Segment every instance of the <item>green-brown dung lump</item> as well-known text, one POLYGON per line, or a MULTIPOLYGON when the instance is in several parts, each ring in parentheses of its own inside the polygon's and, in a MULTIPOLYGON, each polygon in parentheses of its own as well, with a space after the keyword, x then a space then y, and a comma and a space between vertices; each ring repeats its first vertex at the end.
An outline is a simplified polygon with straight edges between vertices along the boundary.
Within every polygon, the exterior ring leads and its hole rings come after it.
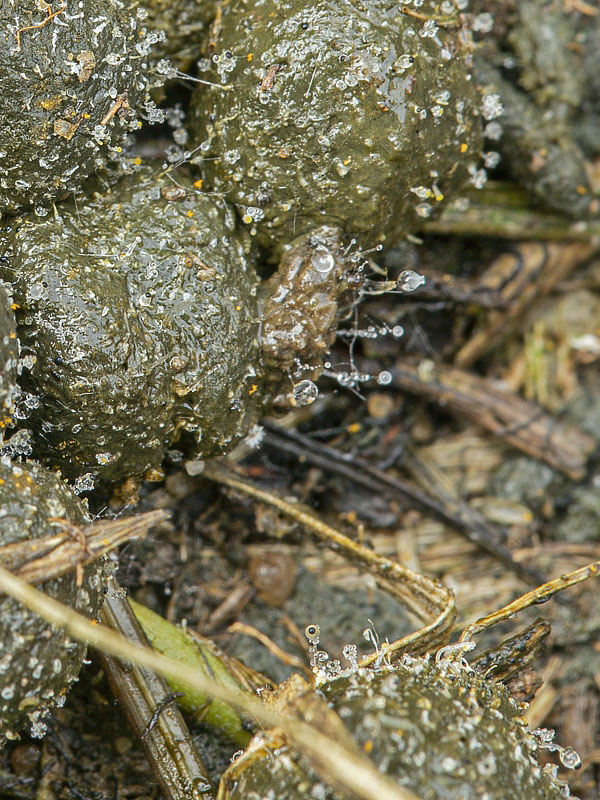
POLYGON ((16 324, 10 300, 4 286, 0 282, 0 442, 2 438, 2 433, 5 427, 11 422, 16 400, 19 392, 17 385, 18 341, 16 331, 16 324))
MULTIPOLYGON (((34 736, 42 736, 46 728, 42 721, 45 711, 57 704, 62 704, 66 688, 79 672, 85 652, 85 646, 72 640, 63 631, 58 631, 14 599, 6 596, 0 598, 0 747, 26 725, 34 736)), ((60 477, 33 463, 22 465, 12 464, 6 456, 0 459, 0 546, 57 534, 58 528, 50 520, 66 518, 77 525, 86 520, 85 507, 60 477)), ((96 562, 85 570, 82 586, 77 587, 74 573, 44 583, 41 587, 46 594, 89 617, 95 615, 102 601, 102 561, 96 562)))
POLYGON ((150 43, 133 15, 118 0, 84 0, 46 7, 35 0, 0 0, 0 83, 2 90, 0 109, 0 211, 11 211, 32 204, 42 213, 52 199, 80 186, 83 180, 110 157, 118 156, 125 135, 140 126, 133 110, 143 104, 148 90, 147 59, 150 43))
POLYGON ((159 465, 167 447, 183 428, 195 434, 198 455, 211 455, 226 449, 247 432, 256 403, 256 377, 260 367, 257 336, 256 275, 245 237, 236 234, 232 210, 195 189, 180 176, 177 184, 146 169, 123 179, 106 194, 59 205, 56 213, 41 221, 32 216, 12 220, 5 240, 8 264, 0 273, 12 283, 22 349, 36 357, 30 372, 22 376, 23 387, 43 400, 27 422, 36 435, 36 455, 58 466, 68 478, 87 473, 110 482, 141 474, 159 465))
MULTIPOLYGON (((536 755, 539 743, 526 727, 506 688, 456 667, 438 665, 424 659, 405 657, 398 667, 359 671, 349 676, 333 680, 319 687, 362 752, 367 754, 379 769, 424 800, 507 800, 515 798, 531 800, 559 800, 563 795, 557 782, 541 770, 536 755)), ((256 757, 252 758, 252 743, 248 754, 226 772, 221 783, 228 790, 219 795, 224 800, 264 800, 267 796, 295 800, 317 797, 321 800, 347 800, 348 795, 330 791, 303 759, 277 741, 274 750, 257 744, 256 757)))
POLYGON ((434 18, 436 4, 428 1, 419 10, 420 19, 400 13, 398 3, 352 0, 336 3, 325 0, 261 0, 224 5, 210 72, 202 74, 220 86, 198 88, 191 114, 198 151, 197 159, 210 186, 233 200, 245 222, 255 227, 262 245, 281 244, 319 224, 337 225, 350 234, 368 233, 366 242, 393 230, 392 238, 411 230, 443 204, 443 196, 454 192, 476 168, 480 145, 480 128, 475 87, 470 79, 468 35, 458 24, 440 28, 434 18))

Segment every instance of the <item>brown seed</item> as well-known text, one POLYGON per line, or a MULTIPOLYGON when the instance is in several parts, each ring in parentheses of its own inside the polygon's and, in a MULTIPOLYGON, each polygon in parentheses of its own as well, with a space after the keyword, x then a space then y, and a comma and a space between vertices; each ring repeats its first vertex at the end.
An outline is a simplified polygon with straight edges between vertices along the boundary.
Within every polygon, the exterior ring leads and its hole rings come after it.
POLYGON ((282 552, 264 550, 251 556, 248 567, 249 577, 261 600, 271 607, 282 607, 287 599, 293 594, 295 588, 296 572, 296 564, 290 556, 282 552))

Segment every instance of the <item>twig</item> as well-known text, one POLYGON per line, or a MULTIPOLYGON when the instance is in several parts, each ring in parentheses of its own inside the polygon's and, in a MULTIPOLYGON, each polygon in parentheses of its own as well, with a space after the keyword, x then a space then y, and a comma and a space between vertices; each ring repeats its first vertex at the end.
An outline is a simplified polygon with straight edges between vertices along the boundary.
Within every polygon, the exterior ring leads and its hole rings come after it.
POLYGON ((514 447, 564 473, 573 480, 581 480, 585 475, 587 458, 593 453, 598 444, 595 438, 573 425, 561 423, 538 406, 525 400, 510 392, 500 390, 488 380, 465 371, 432 362, 403 359, 397 361, 397 366, 391 369, 394 387, 410 392, 439 404, 446 410, 475 422, 514 447))
POLYGON ((498 622, 506 620, 528 607, 546 602, 556 593, 600 574, 600 560, 563 575, 558 578, 552 580, 521 596, 495 612, 481 618, 467 627, 462 633, 459 641, 469 640, 475 635, 490 627, 498 622))
MULTIPOLYGON (((425 625, 415 632, 393 642, 385 651, 390 655, 397 652, 423 653, 446 641, 456 614, 453 591, 447 589, 438 581, 412 571, 403 565, 374 553, 325 523, 300 506, 240 479, 212 462, 206 466, 202 476, 235 489, 277 508, 285 514, 308 528, 320 539, 353 562, 367 568, 375 578, 380 587, 393 596, 417 617, 425 625)), ((361 660, 361 666, 367 666, 378 657, 374 654, 361 660)))
MULTIPOLYGON (((194 800, 214 798, 215 792, 206 767, 203 762, 177 706, 172 704, 173 696, 164 678, 154 670, 144 666, 127 664, 118 658, 99 651, 100 661, 113 691, 123 708, 130 724, 144 751, 167 800, 194 800)), ((100 615, 103 624, 139 647, 147 646, 147 641, 123 593, 113 584, 107 593, 100 615)))
POLYGON ((78 613, 54 600, 0 567, 0 590, 23 603, 57 628, 66 630, 70 636, 93 646, 108 654, 157 671, 198 691, 208 693, 252 716, 263 725, 282 728, 290 742, 301 751, 324 780, 332 779, 348 791, 366 800, 419 800, 414 794, 380 772, 367 758, 350 751, 311 725, 292 716, 276 712, 266 707, 256 698, 220 684, 209 677, 192 670, 176 661, 134 644, 103 626, 92 624, 78 613))
POLYGON ((0 547, 0 566, 11 571, 30 583, 37 583, 56 578, 87 564, 114 549, 127 540, 141 536, 145 536, 149 529, 170 517, 169 512, 157 510, 115 520, 103 520, 81 527, 75 526, 67 520, 58 520, 54 521, 64 529, 56 535, 20 541, 0 547))
POLYGON ((308 668, 305 662, 301 659, 284 651, 272 640, 265 634, 253 626, 236 621, 229 626, 227 630, 231 633, 239 633, 253 638, 260 642, 273 656, 287 665, 296 667, 302 670, 308 677, 312 677, 312 672, 308 668))
POLYGON ((262 424, 267 431, 266 443, 292 453, 330 472, 335 473, 372 492, 385 495, 396 500, 406 507, 415 508, 434 517, 459 531, 470 541, 497 559, 527 583, 540 584, 545 577, 514 560, 511 553, 502 542, 500 532, 477 514, 462 514, 454 507, 449 507, 438 499, 434 499, 413 485, 389 475, 360 457, 347 455, 312 440, 294 431, 281 428, 269 420, 263 420, 262 424))
POLYGON ((533 208, 528 194, 515 184, 490 182, 481 190, 466 192, 468 206, 450 204, 438 219, 425 222, 421 227, 421 232, 441 235, 479 237, 493 237, 519 241, 529 240, 566 242, 571 241, 587 241, 600 235, 600 224, 599 220, 574 220, 546 211, 533 208))

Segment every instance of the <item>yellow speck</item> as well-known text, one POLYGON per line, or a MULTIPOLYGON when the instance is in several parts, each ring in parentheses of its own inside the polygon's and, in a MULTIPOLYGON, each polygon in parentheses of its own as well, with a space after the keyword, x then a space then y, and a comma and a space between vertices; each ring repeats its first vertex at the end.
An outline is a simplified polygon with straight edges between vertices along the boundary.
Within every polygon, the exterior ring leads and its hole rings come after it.
POLYGON ((116 148, 116 152, 120 153, 122 152, 122 148, 121 146, 117 146, 116 148))
POLYGON ((576 190, 578 194, 582 196, 587 194, 588 192, 588 188, 582 185, 577 185, 576 190))
POLYGON ((435 199, 437 202, 441 202, 444 198, 444 197, 443 193, 439 191, 439 189, 435 191, 434 195, 435 199))
POLYGON ((356 422, 351 424, 347 427, 347 432, 351 434, 358 433, 361 429, 361 424, 356 422))
POLYGON ((242 218, 242 221, 246 224, 250 224, 253 220, 253 219, 249 214, 245 214, 242 218))
POLYGON ((91 117, 92 116, 88 113, 85 113, 82 115, 83 119, 90 119, 91 117))
POLYGON ((367 754, 371 752, 373 749, 373 741, 371 740, 367 740, 364 744, 364 750, 367 754))
POLYGON ((251 396, 257 391, 258 387, 258 385, 256 384, 252 384, 250 389, 248 393, 251 396))
POLYGON ((242 307, 240 305, 236 305, 235 308, 236 311, 240 311, 242 307))
POLYGON ((142 161, 141 157, 136 157, 133 163, 138 166, 142 165, 142 161))
POLYGON ((12 331, 11 333, 10 331, 9 338, 12 339, 17 339, 17 335, 16 332, 12 331))
POLYGON ((461 153, 465 153, 466 152, 468 148, 468 144, 466 143, 461 143, 459 148, 461 153))
POLYGON ((352 158, 350 155, 347 159, 343 160, 343 164, 346 166, 350 164, 352 160, 352 158))
POLYGON ((194 213, 191 209, 186 212, 186 216, 189 218, 192 218, 194 215, 194 213))
POLYGON ((247 61, 250 62, 253 60, 253 53, 248 53, 247 56, 247 61))
POLYGON ((193 185, 195 189, 202 189, 203 185, 203 179, 199 179, 195 181, 193 185))
POLYGON ((11 305, 11 309, 14 310, 16 310, 20 308, 20 305, 17 303, 12 303, 11 305))

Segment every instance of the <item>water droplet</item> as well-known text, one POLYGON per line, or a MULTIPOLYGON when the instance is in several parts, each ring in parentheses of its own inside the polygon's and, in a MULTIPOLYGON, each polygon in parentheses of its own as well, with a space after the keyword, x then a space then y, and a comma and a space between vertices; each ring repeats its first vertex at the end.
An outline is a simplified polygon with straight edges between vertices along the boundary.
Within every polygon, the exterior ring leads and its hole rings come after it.
POLYGON ((314 250, 311 257, 311 264, 316 271, 322 274, 330 273, 335 265, 335 261, 331 252, 324 245, 318 245, 314 250))
POLYGON ((392 381, 392 374, 388 371, 383 371, 378 374, 377 380, 378 385, 389 385, 392 381))
POLYGON ((400 290, 406 292, 410 292, 414 291, 421 286, 425 284, 425 276, 421 275, 413 270, 405 270, 399 274, 397 281, 397 285, 400 290))
POLYGON ((581 766, 581 759, 578 753, 572 747, 568 746, 560 750, 559 757, 561 762, 567 769, 579 769, 581 766))
POLYGON ((293 386, 292 395, 293 403, 297 406, 306 406, 312 404, 318 396, 318 388, 311 380, 305 379, 293 386))
POLYGON ((320 626, 315 624, 310 624, 306 626, 304 633, 306 637, 310 643, 315 645, 319 643, 320 633, 320 626))

